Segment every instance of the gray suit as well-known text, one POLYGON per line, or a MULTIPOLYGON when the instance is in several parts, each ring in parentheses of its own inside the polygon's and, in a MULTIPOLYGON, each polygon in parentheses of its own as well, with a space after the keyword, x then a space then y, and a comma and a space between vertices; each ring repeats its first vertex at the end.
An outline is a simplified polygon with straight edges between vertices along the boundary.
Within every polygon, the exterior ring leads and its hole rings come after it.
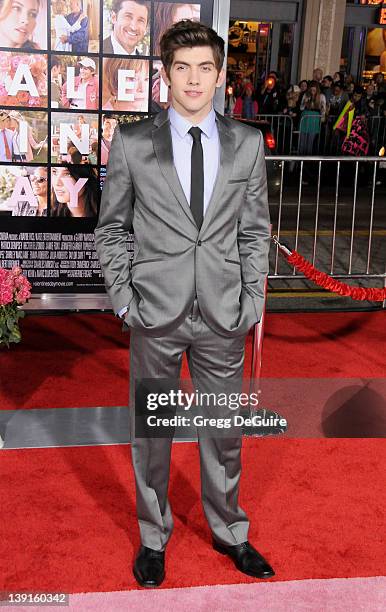
MULTIPOLYGON (((179 377, 182 354, 186 351, 193 381, 203 391, 219 390, 225 378, 241 389, 245 337, 248 331, 261 317, 264 301, 264 284, 268 269, 270 234, 263 138, 260 132, 216 113, 220 145, 220 160, 218 174, 201 229, 197 228, 174 166, 170 127, 167 111, 162 111, 156 117, 116 128, 111 147, 95 240, 107 290, 115 313, 128 306, 124 327, 131 330, 130 351, 130 392, 133 399, 134 378, 179 377), (126 247, 127 233, 132 225, 134 232, 134 258, 131 264, 126 247)), ((238 503, 241 438, 203 438, 198 430, 200 448, 202 499, 205 513, 214 537, 223 544, 236 544, 247 540, 249 521, 238 503)), ((173 523, 167 495, 171 439, 136 438, 134 434, 133 409, 131 443, 137 495, 137 510, 142 544, 163 551, 173 529, 173 523)))

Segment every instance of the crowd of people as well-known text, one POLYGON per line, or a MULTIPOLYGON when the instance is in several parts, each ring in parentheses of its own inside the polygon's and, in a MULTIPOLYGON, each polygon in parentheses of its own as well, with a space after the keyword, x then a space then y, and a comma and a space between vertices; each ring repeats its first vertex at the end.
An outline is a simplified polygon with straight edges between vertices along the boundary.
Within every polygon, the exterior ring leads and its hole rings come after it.
POLYGON ((277 72, 270 72, 265 80, 255 88, 249 78, 227 82, 225 113, 236 118, 253 119, 266 115, 285 115, 290 118, 291 129, 298 134, 297 153, 306 155, 324 153, 362 155, 377 154, 372 136, 372 127, 376 124, 378 135, 380 123, 372 120, 375 116, 386 122, 386 81, 383 72, 376 73, 371 81, 364 86, 357 84, 351 75, 337 72, 333 75, 323 75, 321 68, 315 68, 311 81, 303 80, 296 84, 292 84, 287 88, 283 85, 277 72), (324 148, 321 152, 321 142, 324 148))

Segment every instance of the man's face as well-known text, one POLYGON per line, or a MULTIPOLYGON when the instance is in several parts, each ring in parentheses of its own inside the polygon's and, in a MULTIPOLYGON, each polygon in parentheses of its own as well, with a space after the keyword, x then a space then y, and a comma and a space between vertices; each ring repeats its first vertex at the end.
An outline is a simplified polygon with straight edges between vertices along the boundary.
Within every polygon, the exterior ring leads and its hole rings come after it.
POLYGON ((358 93, 354 93, 353 96, 353 100, 355 103, 360 101, 362 97, 362 94, 358 93))
POLYGON ((222 85, 226 77, 224 69, 218 73, 215 64, 213 52, 210 46, 188 48, 180 48, 175 51, 169 77, 167 76, 164 68, 161 69, 162 77, 167 85, 170 85, 171 95, 174 108, 184 116, 195 116, 204 118, 211 108, 216 89, 222 85))
POLYGON ((321 70, 322 69, 315 69, 313 72, 313 79, 318 81, 322 81, 321 80, 323 76, 323 74, 321 70))
POLYGON ((118 13, 112 13, 112 19, 114 35, 118 41, 128 52, 132 52, 137 45, 141 42, 146 32, 148 17, 148 11, 147 7, 139 4, 132 0, 124 0, 118 13))

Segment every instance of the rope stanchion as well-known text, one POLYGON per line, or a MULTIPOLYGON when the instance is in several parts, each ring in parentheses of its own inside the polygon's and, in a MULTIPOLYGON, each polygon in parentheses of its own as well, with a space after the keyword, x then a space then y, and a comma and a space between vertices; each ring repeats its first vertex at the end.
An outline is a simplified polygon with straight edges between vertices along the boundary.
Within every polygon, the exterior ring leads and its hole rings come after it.
POLYGON ((306 277, 322 288, 345 297, 350 297, 355 300, 378 301, 382 301, 386 300, 386 288, 373 288, 353 287, 337 280, 325 273, 320 271, 316 268, 296 251, 290 251, 285 245, 281 244, 276 236, 272 236, 272 239, 288 262, 306 277))

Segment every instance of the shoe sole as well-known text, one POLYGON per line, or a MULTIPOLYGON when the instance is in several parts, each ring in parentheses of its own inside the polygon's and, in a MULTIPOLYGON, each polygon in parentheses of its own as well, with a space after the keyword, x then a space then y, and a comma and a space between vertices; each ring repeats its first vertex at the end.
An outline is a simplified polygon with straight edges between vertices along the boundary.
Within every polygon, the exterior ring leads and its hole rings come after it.
POLYGON ((241 572, 249 576, 261 579, 271 578, 275 576, 275 572, 270 572, 272 573, 262 575, 258 575, 252 572, 249 572, 244 570, 239 567, 238 566, 235 560, 231 557, 226 549, 222 547, 222 545, 214 542, 213 545, 213 549, 221 554, 229 557, 233 562, 236 568, 241 572))
POLYGON ((142 580, 137 572, 135 566, 133 569, 133 573, 135 578, 140 585, 146 588, 155 588, 159 587, 162 583, 165 577, 165 573, 163 574, 162 579, 159 583, 156 584, 146 583, 147 582, 142 580))

